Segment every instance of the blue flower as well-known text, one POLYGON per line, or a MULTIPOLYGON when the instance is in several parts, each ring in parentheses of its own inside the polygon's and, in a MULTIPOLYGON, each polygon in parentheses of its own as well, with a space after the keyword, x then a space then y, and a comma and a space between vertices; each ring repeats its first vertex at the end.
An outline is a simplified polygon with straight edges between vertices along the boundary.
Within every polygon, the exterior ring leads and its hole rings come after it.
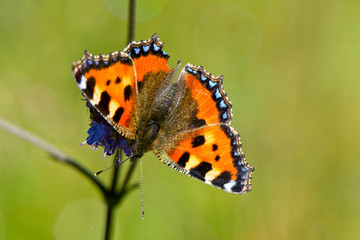
POLYGON ((131 154, 130 140, 127 139, 121 136, 93 107, 87 100, 87 105, 90 110, 90 118, 91 120, 90 127, 87 132, 88 136, 85 141, 82 145, 86 143, 93 147, 95 151, 99 145, 100 146, 104 147, 104 155, 112 155, 115 153, 117 146, 120 150, 124 150, 125 156, 130 156, 131 154))

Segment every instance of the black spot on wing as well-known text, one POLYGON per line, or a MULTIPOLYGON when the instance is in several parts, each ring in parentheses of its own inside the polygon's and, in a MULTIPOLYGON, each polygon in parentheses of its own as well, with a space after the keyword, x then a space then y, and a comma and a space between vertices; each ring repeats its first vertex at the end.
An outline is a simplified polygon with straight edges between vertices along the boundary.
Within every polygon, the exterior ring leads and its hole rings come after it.
POLYGON ((115 84, 119 84, 121 81, 120 77, 117 77, 115 81, 115 84))
POLYGON ((80 84, 82 75, 81 71, 77 71, 75 74, 75 77, 77 84, 80 84))
POLYGON ((124 100, 127 101, 129 100, 132 94, 132 89, 130 85, 127 85, 124 90, 124 100))
POLYGON ((142 91, 141 90, 141 89, 143 82, 142 81, 138 81, 137 83, 138 87, 138 92, 142 91))
POLYGON ((220 160, 220 156, 218 155, 215 157, 215 161, 219 161, 220 160))
POLYGON ((190 154, 188 152, 184 152, 177 162, 180 166, 184 168, 186 164, 189 160, 190 154))
POLYGON ((100 101, 96 106, 101 113, 106 116, 109 114, 109 105, 111 98, 107 91, 102 91, 100 101))
POLYGON ((93 99, 94 89, 96 82, 96 81, 94 77, 89 77, 89 78, 86 83, 86 89, 84 91, 85 95, 90 99, 93 99))
POLYGON ((212 150, 215 151, 218 149, 218 145, 214 144, 212 146, 212 150))
POLYGON ((192 147, 195 148, 200 146, 204 144, 205 142, 205 137, 202 135, 198 135, 200 136, 196 136, 193 140, 192 143, 192 147))
POLYGON ((231 176, 230 172, 226 171, 223 172, 213 180, 212 179, 212 184, 218 187, 224 188, 223 187, 223 185, 227 183, 231 180, 231 176))
POLYGON ((195 167, 190 169, 190 174, 200 180, 205 181, 205 179, 204 179, 207 172, 210 172, 208 171, 212 170, 212 164, 207 162, 202 162, 197 166, 195 167))
POLYGON ((236 182, 235 186, 234 186, 230 189, 234 192, 241 192, 243 190, 244 186, 245 185, 241 182, 236 182))
POLYGON ((206 121, 204 119, 200 119, 195 116, 192 120, 192 126, 195 127, 201 127, 205 125, 206 125, 206 121))
POLYGON ((119 107, 116 111, 114 117, 113 115, 113 119, 115 122, 119 122, 119 119, 120 121, 122 115, 124 111, 125 110, 121 107, 119 107))
POLYGON ((109 86, 111 82, 111 80, 107 80, 106 85, 109 86))
POLYGON ((120 57, 120 62, 124 64, 126 64, 130 66, 134 65, 133 64, 132 60, 130 59, 132 58, 126 57, 120 57))

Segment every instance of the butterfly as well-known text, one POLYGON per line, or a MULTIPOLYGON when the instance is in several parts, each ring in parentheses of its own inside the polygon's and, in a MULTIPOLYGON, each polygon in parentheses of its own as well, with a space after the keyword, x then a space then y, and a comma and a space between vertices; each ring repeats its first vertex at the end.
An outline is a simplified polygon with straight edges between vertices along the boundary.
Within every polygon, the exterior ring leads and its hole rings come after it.
POLYGON ((236 194, 245 193, 251 190, 251 179, 254 168, 246 162, 239 135, 230 125, 232 118, 232 105, 223 88, 223 77, 210 74, 203 67, 190 64, 186 64, 181 71, 177 81, 172 81, 180 65, 179 59, 174 69, 168 66, 169 55, 162 50, 164 45, 155 33, 148 41, 132 42, 121 52, 116 51, 107 55, 94 55, 86 51, 83 57, 72 65, 73 75, 76 83, 90 104, 110 125, 119 135, 131 141, 131 160, 134 161, 142 157, 145 152, 152 151, 161 162, 178 171, 217 188, 236 194))

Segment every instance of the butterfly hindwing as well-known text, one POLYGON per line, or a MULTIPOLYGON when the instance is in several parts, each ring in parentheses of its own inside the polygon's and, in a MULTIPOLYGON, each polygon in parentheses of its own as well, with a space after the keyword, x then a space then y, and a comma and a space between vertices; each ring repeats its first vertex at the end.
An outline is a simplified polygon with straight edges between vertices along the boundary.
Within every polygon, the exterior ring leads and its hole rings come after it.
POLYGON ((251 190, 251 176, 253 168, 246 163, 244 155, 242 151, 239 134, 229 125, 232 116, 231 109, 231 104, 222 87, 222 77, 214 77, 202 68, 187 64, 180 74, 179 87, 183 91, 183 95, 171 118, 165 123, 160 135, 157 147, 153 151, 161 161, 173 168, 206 183, 232 193, 244 193, 251 190))
POLYGON ((85 51, 84 56, 78 61, 72 64, 74 78, 78 86, 81 90, 83 94, 99 113, 122 135, 130 139, 134 139, 136 130, 136 120, 135 116, 136 112, 137 94, 136 80, 134 66, 131 58, 126 53, 120 52, 115 52, 108 55, 99 55, 95 56, 85 51))
POLYGON ((244 155, 242 151, 239 135, 230 127, 226 125, 213 125, 198 129, 183 135, 181 141, 177 143, 176 147, 171 149, 161 149, 155 150, 155 154, 166 164, 175 169, 206 183, 232 193, 243 193, 248 192, 251 188, 251 175, 253 168, 246 163, 244 155))

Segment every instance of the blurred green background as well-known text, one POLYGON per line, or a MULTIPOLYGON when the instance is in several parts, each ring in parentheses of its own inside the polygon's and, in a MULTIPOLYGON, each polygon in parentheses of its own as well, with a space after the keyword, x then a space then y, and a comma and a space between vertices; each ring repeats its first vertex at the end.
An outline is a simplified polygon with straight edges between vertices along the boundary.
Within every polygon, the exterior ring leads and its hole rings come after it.
MULTIPOLYGON (((233 104, 233 126, 240 133, 248 162, 255 167, 252 192, 243 195, 232 195, 189 178, 165 166, 151 153, 144 155, 143 164, 145 221, 140 218, 140 190, 133 191, 116 211, 115 239, 331 239, 360 239, 360 145, 360 77, 360 2, 348 1, 253 0, 225 1, 205 0, 195 1, 137 0, 136 40, 147 39, 156 32, 165 45, 164 50, 171 55, 170 66, 174 66, 178 57, 184 64, 188 62, 203 66, 214 75, 224 74, 224 87, 233 104)), ((71 63, 79 59, 85 49, 95 54, 122 50, 127 44, 126 2, 116 0, 14 0, 0 0, 0 116, 36 134, 57 146, 95 172, 112 164, 112 157, 101 158, 102 152, 80 145, 86 138, 89 121, 84 101, 72 77, 71 63)), ((0 239, 102 239, 105 210, 101 196, 94 186, 72 169, 51 160, 46 153, 0 128, 0 239)), ((110 181, 111 171, 99 176, 106 181, 110 181)), ((139 167, 132 181, 139 181, 139 167)))

